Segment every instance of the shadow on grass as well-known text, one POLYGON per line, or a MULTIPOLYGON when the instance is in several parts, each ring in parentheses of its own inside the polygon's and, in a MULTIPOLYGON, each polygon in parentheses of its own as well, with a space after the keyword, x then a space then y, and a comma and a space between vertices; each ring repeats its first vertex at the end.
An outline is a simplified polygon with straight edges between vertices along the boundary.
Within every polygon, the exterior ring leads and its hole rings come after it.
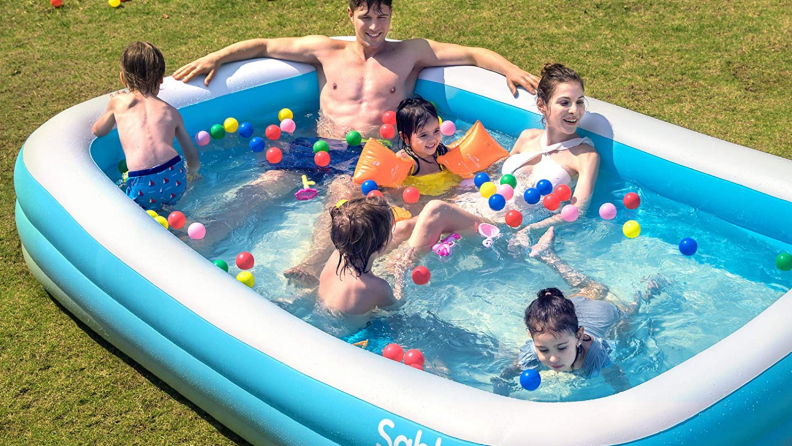
POLYGON ((155 386, 167 394, 176 401, 189 408, 200 416, 204 420, 212 425, 217 431, 236 444, 242 446, 252 446, 251 444, 219 422, 202 409, 183 396, 174 389, 99 335, 81 321, 66 308, 51 294, 47 292, 51 301, 65 314, 69 316, 92 340, 117 357, 145 378, 155 386))

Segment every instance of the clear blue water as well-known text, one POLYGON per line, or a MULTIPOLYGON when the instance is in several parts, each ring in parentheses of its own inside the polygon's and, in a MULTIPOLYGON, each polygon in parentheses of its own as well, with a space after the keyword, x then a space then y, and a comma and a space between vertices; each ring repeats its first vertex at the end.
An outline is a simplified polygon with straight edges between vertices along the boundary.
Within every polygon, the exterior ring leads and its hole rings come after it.
MULTIPOLYGON (((633 387, 685 361, 730 334, 773 303, 792 286, 792 274, 779 271, 773 266, 776 254, 791 247, 750 232, 603 171, 599 178, 590 212, 575 223, 557 230, 556 249, 559 256, 578 270, 603 283, 626 303, 647 287, 646 279, 661 278, 669 282, 651 302, 642 306, 639 313, 608 336, 614 348, 613 360, 620 364, 633 387), (693 258, 680 255, 677 245, 684 236, 696 239, 700 249, 693 258), (622 223, 631 219, 639 221, 643 230, 637 239, 627 239, 621 232, 622 223), (612 221, 601 220, 596 211, 605 201, 616 204, 620 214, 612 221), (621 205, 621 198, 630 190, 641 195, 641 207, 630 212, 621 205)), ((482 237, 464 237, 447 263, 431 253, 420 261, 432 271, 431 284, 417 287, 408 277, 394 277, 385 259, 378 260, 373 271, 390 282, 406 281, 404 304, 397 309, 373 314, 374 325, 353 340, 369 339, 371 351, 391 342, 421 350, 427 359, 426 371, 491 392, 490 378, 512 363, 528 335, 522 320, 524 310, 539 289, 553 285, 567 292, 571 289, 561 278, 540 262, 510 255, 507 242, 515 231, 501 224, 502 235, 489 250, 482 245, 482 237)), ((321 211, 328 181, 318 183, 319 198, 309 201, 296 201, 292 194, 302 187, 294 179, 271 190, 246 186, 269 168, 264 153, 250 152, 247 139, 234 134, 201 149, 203 180, 194 184, 178 206, 191 220, 203 222, 208 230, 207 240, 190 240, 179 231, 172 231, 209 260, 224 259, 236 275, 235 255, 247 250, 256 257, 254 290, 298 317, 341 339, 357 332, 367 321, 335 317, 320 307, 312 292, 289 285, 282 272, 300 261, 309 248, 314 222, 321 211)), ((602 377, 585 380, 569 373, 542 372, 543 384, 536 392, 516 391, 511 397, 541 401, 566 401, 592 399, 614 393, 602 377)), ((297 117, 296 136, 315 136, 315 113, 297 117)), ((457 123, 457 136, 444 138, 447 144, 462 135, 471 124, 444 115, 457 123)), ((493 133, 506 149, 513 145, 514 137, 493 133)), ((270 122, 252 121, 259 137, 270 122)), ((285 135, 275 145, 294 139, 285 135)))

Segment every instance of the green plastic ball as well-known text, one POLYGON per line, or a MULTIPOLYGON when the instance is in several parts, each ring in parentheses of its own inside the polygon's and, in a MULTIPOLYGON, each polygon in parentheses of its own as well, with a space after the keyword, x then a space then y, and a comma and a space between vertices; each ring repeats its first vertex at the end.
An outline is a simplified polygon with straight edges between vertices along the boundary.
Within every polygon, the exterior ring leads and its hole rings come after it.
POLYGON ((513 175, 509 174, 507 174, 502 176, 500 180, 500 184, 509 184, 512 188, 516 188, 517 183, 516 179, 513 175))
POLYGON ((209 133, 213 139, 222 139, 225 135, 225 130, 222 124, 216 124, 211 127, 211 128, 209 133))
POLYGON ((786 252, 777 255, 775 262, 777 267, 777 268, 783 271, 788 271, 792 270, 792 255, 786 252))
POLYGON ((122 159, 118 164, 118 168, 119 172, 123 174, 123 173, 128 172, 128 169, 127 164, 125 159, 122 159))
POLYGON ((349 146, 356 146, 360 145, 362 141, 362 137, 360 133, 354 130, 349 132, 346 135, 346 140, 349 146))
POLYGON ((329 152, 329 146, 327 142, 323 140, 318 140, 313 146, 313 151, 315 154, 321 151, 329 152))
POLYGON ((226 272, 228 272, 229 268, 227 263, 223 260, 219 259, 214 261, 213 260, 213 264, 222 269, 226 272))

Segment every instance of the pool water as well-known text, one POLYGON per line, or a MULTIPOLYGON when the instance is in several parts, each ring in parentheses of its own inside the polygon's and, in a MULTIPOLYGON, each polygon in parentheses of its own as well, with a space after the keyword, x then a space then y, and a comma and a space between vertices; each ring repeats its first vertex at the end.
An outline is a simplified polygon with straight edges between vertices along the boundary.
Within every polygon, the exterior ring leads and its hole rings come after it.
MULTIPOLYGON (((248 147, 249 139, 233 134, 200 148, 203 180, 192 184, 177 208, 207 227, 207 239, 191 240, 179 231, 173 231, 208 260, 223 259, 231 266, 230 274, 239 273, 233 261, 241 250, 254 254, 255 291, 289 312, 328 333, 351 342, 369 339, 368 349, 379 355, 383 346, 393 341, 408 349, 420 349, 426 357, 425 371, 491 392, 490 380, 513 362, 528 335, 523 322, 523 312, 540 288, 555 286, 567 293, 572 290, 561 278, 537 260, 511 255, 507 243, 516 231, 501 223, 502 235, 487 249, 479 236, 463 237, 447 262, 431 252, 419 262, 432 270, 431 283, 417 287, 409 278, 409 271, 396 278, 386 258, 376 261, 373 271, 393 284, 397 281, 405 282, 404 302, 399 308, 375 313, 371 325, 360 333, 369 318, 338 318, 320 307, 311 291, 291 286, 281 273, 301 260, 309 248, 315 220, 322 210, 329 178, 317 182, 318 198, 308 201, 295 201, 294 192, 301 188, 299 181, 290 177, 272 188, 248 186, 270 167, 263 152, 254 154, 248 147)), ((653 280, 662 284, 660 292, 633 317, 621 323, 607 338, 614 348, 613 360, 621 366, 632 386, 645 382, 691 357, 729 335, 773 303, 792 286, 792 275, 775 269, 774 258, 790 246, 750 232, 606 172, 601 172, 589 212, 574 224, 557 228, 555 248, 559 256, 577 270, 606 285, 627 304, 653 280), (682 256, 677 247, 683 237, 692 237, 699 243, 698 253, 691 257, 682 256), (636 219, 643 227, 639 238, 628 239, 621 233, 624 221, 636 219), (617 204, 618 216, 609 222, 600 218, 596 211, 605 201, 617 204), (641 196, 641 207, 627 211, 620 200, 629 191, 641 196)), ((586 380, 568 373, 542 372, 542 385, 535 391, 516 390, 511 397, 541 401, 573 401, 602 397, 615 392, 601 377, 586 380)), ((295 137, 316 135, 316 112, 296 116, 297 132, 266 144, 286 148, 295 137)), ((443 139, 446 144, 458 138, 472 125, 447 115, 442 118, 455 120, 458 134, 443 139)), ((510 149, 515 140, 511 136, 491 132, 504 148, 510 149)), ((250 120, 261 138, 268 123, 250 120)), ((394 204, 403 205, 399 191, 392 196, 394 204)))

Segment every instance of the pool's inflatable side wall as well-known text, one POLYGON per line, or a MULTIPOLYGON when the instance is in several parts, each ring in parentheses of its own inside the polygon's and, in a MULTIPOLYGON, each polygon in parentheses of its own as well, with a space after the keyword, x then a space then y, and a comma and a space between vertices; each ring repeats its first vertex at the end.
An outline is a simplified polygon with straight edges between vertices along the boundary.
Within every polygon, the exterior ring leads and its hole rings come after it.
MULTIPOLYGON (((94 142, 89 126, 106 107, 107 95, 66 110, 43 125, 26 142, 16 164, 17 224, 29 269, 56 298, 87 325, 227 426, 255 444, 424 445, 428 446, 486 444, 504 445, 647 444, 681 443, 721 438, 738 445, 756 440, 758 431, 784 436, 790 402, 792 331, 779 315, 792 313, 792 299, 788 294, 737 333, 659 377, 613 397, 573 403, 537 403, 501 397, 423 373, 347 345, 288 314, 222 272, 152 220, 121 193, 102 171, 112 173, 121 157, 114 135, 94 142), (564 420, 579 420, 577 430, 569 433, 564 420), (747 351, 739 364, 734 364, 734 351, 747 351), (742 423, 740 431, 730 432, 726 427, 742 423), (762 404, 774 397, 779 404, 762 404)), ((317 104, 316 75, 309 66, 266 60, 256 60, 224 66, 208 90, 197 82, 186 85, 167 79, 161 96, 183 110, 191 134, 229 116, 244 117, 302 104, 317 104)), ((444 110, 465 118, 474 113, 485 121, 483 105, 504 90, 503 79, 483 70, 454 68, 426 71, 416 88, 444 110), (456 79, 462 77, 477 84, 468 91, 456 79), (447 86, 437 89, 437 75, 447 80, 447 86)), ((528 106, 507 97, 498 113, 523 109, 516 115, 531 118, 528 106)), ((514 134, 526 124, 503 119, 489 126, 514 134)))

